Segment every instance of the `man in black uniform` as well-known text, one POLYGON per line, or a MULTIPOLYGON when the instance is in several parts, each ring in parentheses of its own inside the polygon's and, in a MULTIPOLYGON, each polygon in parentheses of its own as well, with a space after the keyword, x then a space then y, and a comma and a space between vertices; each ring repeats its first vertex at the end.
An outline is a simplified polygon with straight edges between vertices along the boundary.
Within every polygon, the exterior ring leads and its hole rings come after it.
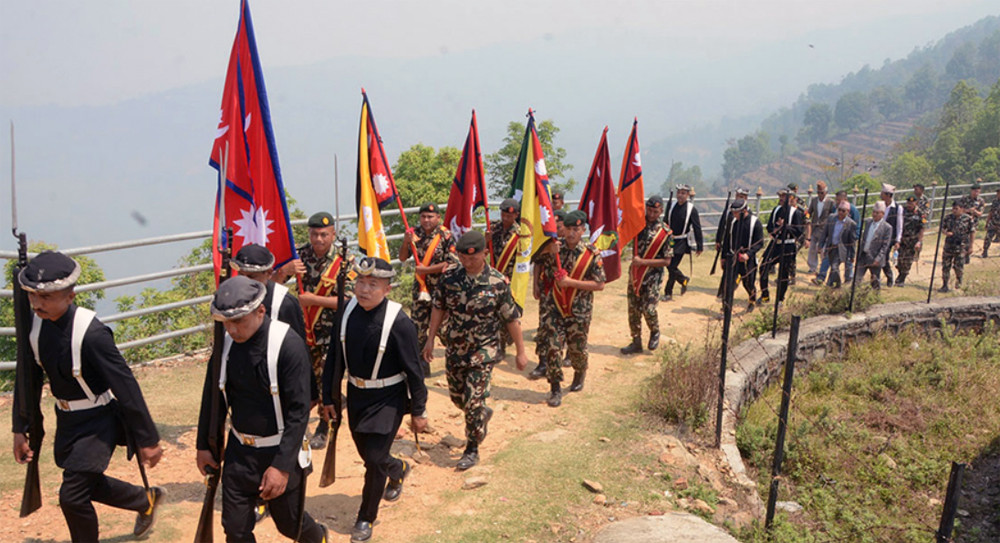
MULTIPOLYGON (((266 294, 262 303, 271 320, 277 320, 288 324, 301 338, 305 339, 305 326, 301 307, 297 299, 285 285, 275 283, 272 278, 275 259, 272 253, 265 247, 255 244, 247 244, 242 247, 231 261, 231 267, 240 274, 265 285, 266 294)), ((314 401, 319 396, 314 396, 314 401)))
POLYGON ((211 367, 206 375, 197 435, 197 465, 200 472, 206 475, 206 466, 218 467, 207 447, 213 389, 218 386, 223 395, 218 416, 230 415, 230 436, 225 447, 222 477, 222 524, 229 542, 254 542, 254 510, 259 497, 266 502, 279 533, 286 537, 309 543, 325 543, 327 530, 303 510, 305 476, 311 468, 310 453, 305 437, 309 408, 310 355, 303 340, 284 323, 271 320, 262 304, 267 291, 264 285, 241 275, 224 281, 216 293, 210 308, 214 319, 222 321, 226 332, 219 383, 212 382, 211 367))
POLYGON ((734 290, 737 281, 741 282, 749 297, 747 311, 753 310, 756 298, 756 282, 757 264, 756 253, 763 247, 763 228, 757 217, 750 212, 745 199, 737 199, 732 202, 730 207, 733 218, 724 237, 725 244, 721 255, 726 259, 735 257, 733 270, 735 275, 734 284, 734 290))
POLYGON ((351 434, 366 468, 361 503, 352 535, 352 542, 369 541, 383 494, 386 501, 394 501, 400 498, 403 482, 411 468, 410 463, 390 456, 390 449, 405 414, 409 412, 414 433, 422 431, 427 425, 426 411, 427 391, 418 353, 417 330, 413 321, 402 312, 400 304, 386 299, 394 273, 388 262, 374 257, 365 257, 356 262, 354 269, 358 276, 355 282, 354 297, 345 307, 344 316, 334 321, 334 336, 324 372, 324 404, 331 421, 339 420, 342 405, 341 380, 347 376, 347 408, 351 434))
MULTIPOLYGON (((99 540, 99 523, 92 501, 139 513, 133 530, 136 537, 146 537, 152 528, 156 510, 164 495, 163 488, 153 487, 148 495, 144 488, 104 475, 116 445, 128 442, 131 454, 137 446, 141 461, 152 468, 162 456, 158 433, 149 413, 138 384, 115 344, 112 333, 90 310, 76 306, 74 287, 82 269, 76 261, 58 252, 45 251, 32 260, 19 274, 18 281, 27 294, 35 315, 29 337, 36 363, 28 367, 34 374, 35 393, 39 398, 44 374, 48 376, 52 395, 56 398, 56 431, 54 443, 54 463, 64 470, 59 493, 59 504, 74 542, 95 542, 99 540)), ((14 456, 17 462, 26 463, 40 452, 30 450, 27 438, 29 422, 13 408, 14 456)), ((14 405, 20 405, 19 390, 15 389, 14 405)))
MULTIPOLYGON (((804 214, 794 202, 796 198, 785 189, 779 190, 780 205, 773 210, 767 228, 772 237, 772 242, 770 254, 770 265, 778 265, 778 277, 777 302, 783 302, 791 277, 791 271, 794 267, 797 250, 797 241, 804 231, 804 214)), ((770 267, 766 261, 760 279, 762 295, 760 299, 764 302, 769 301, 768 274, 770 267)))
POLYGON ((666 283, 663 300, 668 301, 672 300, 674 286, 676 282, 681 285, 680 295, 686 294, 689 278, 680 271, 679 266, 684 256, 693 252, 699 257, 702 253, 704 248, 702 228, 698 211, 689 199, 692 188, 688 185, 681 184, 676 186, 676 199, 671 205, 666 214, 665 222, 673 234, 673 258, 667 268, 668 276, 666 283))
MULTIPOLYGON (((725 252, 722 250, 724 238, 726 234, 726 229, 729 224, 729 218, 732 212, 732 206, 728 209, 723 209, 720 215, 720 220, 716 230, 715 247, 716 251, 720 253, 720 261, 719 263, 722 267, 722 271, 716 298, 721 301, 726 278, 725 252)), ((734 192, 733 202, 742 200, 746 202, 748 198, 748 190, 741 187, 737 187, 734 192)), ((754 272, 756 276, 756 270, 754 272)))

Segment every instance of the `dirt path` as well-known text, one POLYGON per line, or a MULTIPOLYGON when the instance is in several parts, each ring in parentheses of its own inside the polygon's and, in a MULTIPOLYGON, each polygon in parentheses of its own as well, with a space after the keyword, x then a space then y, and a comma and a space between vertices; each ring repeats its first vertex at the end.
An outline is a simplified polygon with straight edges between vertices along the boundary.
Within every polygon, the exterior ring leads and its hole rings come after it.
MULTIPOLYGON (((623 279, 596 295, 596 314, 591 328, 590 361, 586 391, 566 396, 562 407, 554 410, 545 405, 548 385, 543 381, 530 381, 514 369, 511 356, 495 370, 490 403, 496 411, 487 440, 481 446, 481 465, 468 474, 453 470, 463 448, 463 424, 459 411, 449 402, 440 353, 427 380, 430 393, 428 410, 434 432, 420 438, 432 461, 417 466, 408 480, 402 501, 382 506, 373 542, 435 541, 451 530, 466 530, 481 523, 538 524, 548 520, 533 517, 534 508, 519 509, 521 518, 490 518, 509 499, 545 504, 553 490, 533 484, 532 478, 545 474, 505 461, 556 434, 560 448, 594 447, 591 429, 609 419, 614 426, 635 418, 634 403, 639 386, 656 370, 655 358, 648 353, 623 358, 617 350, 629 341, 623 279), (481 475, 490 482, 487 492, 460 490, 469 475, 481 475)), ((192 541, 204 488, 194 466, 194 429, 203 373, 203 357, 192 356, 135 369, 154 417, 161 426, 166 450, 162 463, 149 473, 153 484, 165 485, 170 495, 151 541, 192 541)), ((68 535, 56 501, 60 472, 51 462, 51 427, 43 453, 43 508, 24 520, 17 517, 24 470, 10 460, 11 434, 0 432, 0 541, 66 541, 68 535)), ((330 527, 334 541, 347 541, 359 503, 364 470, 345 426, 337 445, 337 483, 319 490, 317 474, 309 478, 307 510, 330 527)), ((714 297, 717 279, 708 275, 712 254, 707 252, 695 260, 693 284, 686 295, 659 306, 664 340, 701 345, 709 323, 719 315, 720 306, 714 297)), ((552 525, 553 538, 535 534, 541 540, 587 541, 598 528, 612 519, 673 507, 656 501, 614 509, 592 506, 586 496, 579 505, 553 505, 572 518, 552 525), (575 532, 570 535, 565 525, 573 523, 575 532)), ((705 480, 719 481, 719 495, 726 496, 725 476, 697 436, 685 445, 690 455, 662 443, 663 427, 647 431, 636 446, 653 461, 666 450, 684 457, 705 480)), ((133 516, 98 505, 104 537, 109 541, 130 541, 133 516)), ((748 519, 735 499, 716 507, 715 521, 748 519)), ((108 472, 137 482, 134 464, 127 464, 119 452, 108 472)), ((920 269, 911 278, 911 284, 926 286, 933 251, 925 251, 920 269)), ((803 252, 800 259, 798 283, 792 290, 802 296, 817 290, 808 283, 803 252)), ((890 301, 920 296, 917 285, 888 291, 885 297, 890 301)), ((537 325, 537 305, 530 302, 523 321, 528 339, 537 325)), ((269 520, 256 529, 260 541, 281 541, 269 520)), ((649 470, 619 478, 646 484, 653 475, 669 481, 671 477, 649 470)), ((409 455, 415 450, 411 434, 394 445, 395 454, 409 455)), ((11 397, 0 398, 0 417, 9 417, 11 397)), ((983 265, 999 267, 998 260, 972 259, 971 270, 983 265)), ((601 462, 621 452, 601 448, 594 453, 601 462)), ((613 481, 617 472, 627 472, 626 466, 612 466, 604 471, 613 481)), ((534 343, 527 341, 531 369, 535 361, 534 343)), ((216 525, 216 540, 224 540, 221 526, 216 525)), ((742 289, 737 294, 737 305, 746 302, 742 289)), ((322 466, 321 451, 313 457, 322 466)), ((748 317, 740 311, 737 321, 748 317)))

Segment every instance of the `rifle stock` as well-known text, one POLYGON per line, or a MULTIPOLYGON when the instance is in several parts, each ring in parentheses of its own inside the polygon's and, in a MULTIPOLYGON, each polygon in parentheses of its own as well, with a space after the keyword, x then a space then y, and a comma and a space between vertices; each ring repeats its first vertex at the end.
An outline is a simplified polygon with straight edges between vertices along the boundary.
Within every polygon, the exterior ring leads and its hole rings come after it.
POLYGON ((15 380, 21 404, 14 407, 20 410, 20 414, 29 421, 28 434, 28 444, 34 456, 27 466, 20 510, 20 517, 26 517, 41 507, 42 502, 40 486, 39 466, 40 450, 44 435, 43 417, 40 405, 40 386, 36 380, 40 377, 28 339, 32 321, 32 313, 26 292, 21 287, 17 278, 19 273, 27 264, 27 242, 25 233, 17 233, 15 225, 15 235, 18 240, 18 262, 14 269, 12 281, 14 311, 16 334, 16 375, 15 380))
MULTIPOLYGON (((208 474, 205 481, 206 491, 195 536, 194 543, 212 543, 214 538, 213 524, 214 504, 221 473, 222 455, 224 448, 224 420, 225 414, 221 412, 221 392, 216 385, 221 377, 222 353, 225 335, 225 330, 221 322, 215 322, 213 332, 213 347, 208 366, 209 380, 206 385, 210 392, 210 415, 207 442, 214 461, 220 466, 217 470, 206 466, 208 474)), ((220 285, 230 277, 230 268, 231 250, 228 245, 220 250, 222 258, 219 280, 220 285)), ((225 228, 225 239, 230 240, 232 236, 232 228, 225 228)))
MULTIPOLYGON (((331 420, 327 446, 320 478, 319 487, 324 488, 336 482, 336 443, 341 421, 341 415, 338 404, 338 409, 335 420, 331 420)), ((342 319, 345 306, 345 287, 347 272, 347 238, 341 238, 341 266, 337 278, 337 317, 334 322, 338 322, 342 319)), ((417 254, 414 250, 413 255, 415 259, 417 254)), ((338 351, 342 358, 344 353, 338 351)), ((335 359, 334 364, 341 363, 335 359)), ((339 382, 334 385, 339 387, 339 382)), ((346 365, 346 359, 342 362, 346 365)))

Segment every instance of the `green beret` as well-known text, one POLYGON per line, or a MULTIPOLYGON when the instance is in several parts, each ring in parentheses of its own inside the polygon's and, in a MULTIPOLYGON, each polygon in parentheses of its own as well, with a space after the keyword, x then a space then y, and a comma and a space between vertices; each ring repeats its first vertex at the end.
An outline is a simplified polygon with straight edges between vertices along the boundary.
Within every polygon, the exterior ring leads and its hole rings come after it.
POLYGON ((659 208, 663 206, 663 202, 662 198, 658 195, 653 195, 647 199, 645 205, 648 207, 652 207, 659 208))
POLYGON ((329 212, 317 212, 310 217, 306 225, 311 228, 321 228, 331 226, 334 224, 334 218, 329 212))
POLYGON ((512 198, 508 198, 503 200, 500 206, 500 210, 503 212, 509 212, 514 213, 519 212, 520 205, 518 201, 512 198))
POLYGON ((554 215, 557 221, 560 221, 565 222, 565 220, 569 212, 559 209, 561 210, 558 210, 554 211, 554 215))
POLYGON ((436 203, 430 202, 423 204, 420 208, 419 213, 423 214, 424 213, 431 213, 440 214, 439 207, 436 203))
POLYGON ((572 227, 585 225, 588 222, 586 213, 581 210, 574 210, 567 214, 564 223, 566 227, 572 227))
POLYGON ((473 254, 481 252, 485 249, 486 241, 482 233, 477 230, 470 230, 462 235, 456 244, 457 253, 462 254, 473 254))

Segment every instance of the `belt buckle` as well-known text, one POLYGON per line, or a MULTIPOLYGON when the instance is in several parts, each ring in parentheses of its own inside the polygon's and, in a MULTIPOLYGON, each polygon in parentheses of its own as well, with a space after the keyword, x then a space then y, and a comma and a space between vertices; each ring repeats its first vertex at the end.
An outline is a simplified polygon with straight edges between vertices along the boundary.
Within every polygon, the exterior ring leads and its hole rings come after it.
POLYGON ((255 446, 256 441, 254 437, 246 435, 244 435, 242 439, 244 445, 249 446, 255 446))
POLYGON ((60 408, 64 411, 71 411, 69 401, 62 399, 58 399, 57 402, 60 408))

